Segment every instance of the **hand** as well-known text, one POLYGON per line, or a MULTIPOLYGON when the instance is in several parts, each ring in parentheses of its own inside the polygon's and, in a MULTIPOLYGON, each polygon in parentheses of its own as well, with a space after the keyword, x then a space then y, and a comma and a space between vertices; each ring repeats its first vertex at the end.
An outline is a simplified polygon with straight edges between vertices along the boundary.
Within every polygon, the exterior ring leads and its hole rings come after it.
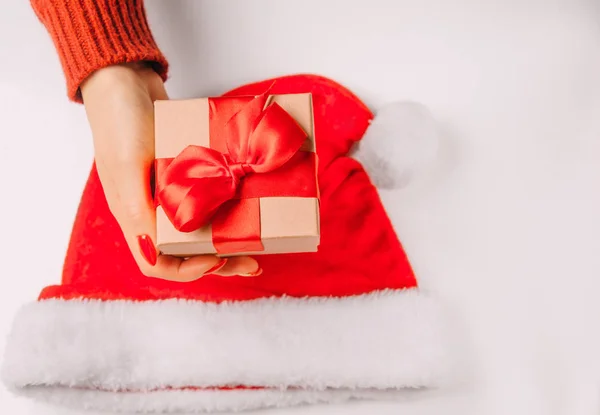
POLYGON ((152 69, 142 64, 127 64, 107 67, 92 74, 81 86, 83 100, 93 136, 96 165, 109 207, 120 226, 130 249, 143 275, 181 282, 196 280, 209 272, 224 276, 237 275, 252 276, 260 274, 260 268, 254 259, 247 257, 237 257, 224 260, 212 255, 197 256, 186 260, 158 254, 154 242, 156 238, 156 216, 151 198, 150 173, 154 158, 154 114, 153 101, 160 99, 168 99, 162 80, 152 69))

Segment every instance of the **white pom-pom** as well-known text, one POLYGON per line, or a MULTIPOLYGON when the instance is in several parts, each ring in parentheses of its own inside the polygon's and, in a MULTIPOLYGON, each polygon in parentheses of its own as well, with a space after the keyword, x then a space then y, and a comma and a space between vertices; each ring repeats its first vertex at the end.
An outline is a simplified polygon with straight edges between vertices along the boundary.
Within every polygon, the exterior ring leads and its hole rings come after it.
POLYGON ((418 175, 431 165, 436 156, 438 148, 438 134, 436 122, 428 109, 420 104, 412 102, 398 102, 384 106, 377 112, 353 156, 362 163, 376 186, 385 189, 397 189, 407 186, 418 175))

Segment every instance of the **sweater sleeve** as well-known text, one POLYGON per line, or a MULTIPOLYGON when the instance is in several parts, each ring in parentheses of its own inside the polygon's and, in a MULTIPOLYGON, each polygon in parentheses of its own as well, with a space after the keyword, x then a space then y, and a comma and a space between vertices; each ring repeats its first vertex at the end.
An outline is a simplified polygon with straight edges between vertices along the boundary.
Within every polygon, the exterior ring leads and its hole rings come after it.
POLYGON ((168 63, 156 44, 148 25, 143 0, 30 0, 34 11, 51 36, 59 56, 66 80, 68 97, 73 101, 81 102, 80 85, 92 72, 106 66, 122 63, 141 62, 148 62, 165 81, 167 77, 168 63))

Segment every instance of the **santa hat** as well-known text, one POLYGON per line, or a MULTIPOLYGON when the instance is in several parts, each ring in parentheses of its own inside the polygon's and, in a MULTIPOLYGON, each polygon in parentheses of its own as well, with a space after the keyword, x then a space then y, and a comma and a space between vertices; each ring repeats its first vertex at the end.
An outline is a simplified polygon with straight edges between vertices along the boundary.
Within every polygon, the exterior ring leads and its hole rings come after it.
MULTIPOLYGON (((378 170, 377 179, 389 188, 406 182, 407 174, 434 153, 435 146, 428 114, 416 105, 394 106, 384 112, 386 120, 378 120, 358 98, 339 84, 321 77, 302 75, 276 79, 271 93, 313 93, 315 135, 317 142, 321 207, 321 244, 318 253, 257 256, 264 273, 256 278, 207 276, 190 283, 179 283, 142 276, 107 205, 96 171, 92 170, 77 214, 60 285, 46 287, 37 300, 18 311, 7 346, 1 375, 10 389, 19 394, 63 405, 119 411, 205 411, 238 410, 363 398, 393 397, 398 390, 437 387, 449 369, 443 315, 435 301, 419 290, 413 270, 374 187, 362 166, 347 154, 364 135, 366 144, 357 151, 361 159, 378 170), (411 131, 415 124, 409 117, 418 117, 421 127, 411 131), (399 123, 400 131, 388 130, 399 123)), ((228 95, 257 95, 273 84, 273 79, 237 88, 228 95)))

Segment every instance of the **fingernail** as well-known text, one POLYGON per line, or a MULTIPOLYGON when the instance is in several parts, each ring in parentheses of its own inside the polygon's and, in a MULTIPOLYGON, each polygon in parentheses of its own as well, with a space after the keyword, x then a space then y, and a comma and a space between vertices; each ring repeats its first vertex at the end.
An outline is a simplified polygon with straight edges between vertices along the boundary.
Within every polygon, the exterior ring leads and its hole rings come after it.
POLYGON ((137 236, 139 247, 143 257, 152 266, 156 265, 157 259, 157 253, 156 248, 150 236, 144 234, 137 236))
POLYGON ((214 273, 219 270, 223 268, 226 264, 228 260, 227 258, 224 258, 216 264, 216 265, 209 269, 210 270, 205 271, 203 275, 206 275, 214 273))
POLYGON ((240 274, 240 276, 247 277, 255 277, 260 275, 263 273, 263 269, 259 267, 257 270, 251 273, 240 274))

